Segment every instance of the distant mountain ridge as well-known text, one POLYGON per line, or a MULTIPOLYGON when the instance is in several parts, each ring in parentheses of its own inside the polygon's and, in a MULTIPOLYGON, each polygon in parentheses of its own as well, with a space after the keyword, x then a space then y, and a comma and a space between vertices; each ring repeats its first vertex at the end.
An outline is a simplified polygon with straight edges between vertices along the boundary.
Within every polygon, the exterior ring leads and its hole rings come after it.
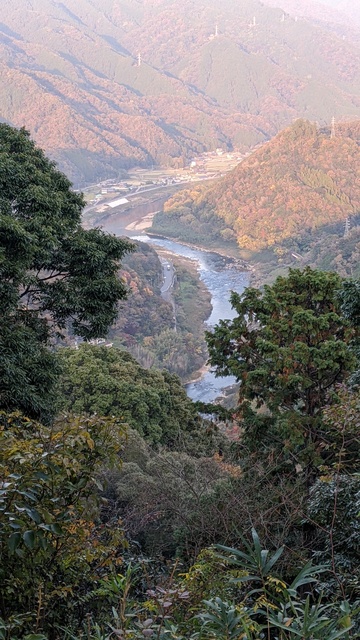
POLYGON ((298 120, 250 156, 225 177, 210 187, 202 187, 177 193, 165 204, 164 213, 156 217, 154 230, 161 233, 164 228, 167 234, 172 227, 179 238, 183 229, 188 234, 191 229, 205 237, 209 228, 214 230, 220 238, 231 241, 236 239, 240 248, 255 251, 283 245, 294 240, 305 243, 325 227, 339 223, 342 231, 346 218, 360 216, 360 121, 338 126, 333 138, 329 130, 318 131, 317 126, 305 120, 298 120))
POLYGON ((247 149, 269 138, 300 114, 326 124, 334 114, 339 117, 360 115, 360 45, 342 40, 317 25, 287 16, 283 22, 281 10, 265 6, 258 0, 244 0, 240 3, 230 0, 184 0, 180 3, 173 0, 75 0, 8 0, 2 8, 0 23, 0 69, 2 84, 0 99, 0 118, 16 126, 26 126, 38 142, 78 184, 118 174, 132 166, 158 164, 178 165, 200 152, 218 147, 247 149))
POLYGON ((264 4, 274 7, 278 7, 294 15, 301 16, 306 16, 328 22, 337 22, 351 27, 357 26, 353 24, 354 20, 358 27, 360 26, 360 5, 356 4, 353 0, 263 0, 264 4))

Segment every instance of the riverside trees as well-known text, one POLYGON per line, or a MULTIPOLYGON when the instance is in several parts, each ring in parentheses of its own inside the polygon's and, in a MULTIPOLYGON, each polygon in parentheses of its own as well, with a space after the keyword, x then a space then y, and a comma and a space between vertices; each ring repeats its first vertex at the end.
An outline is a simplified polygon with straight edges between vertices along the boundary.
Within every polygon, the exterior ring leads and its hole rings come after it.
POLYGON ((70 182, 34 144, 25 129, 17 130, 5 124, 0 124, 0 389, 0 407, 6 409, 20 408, 29 416, 47 419, 53 408, 53 394, 58 372, 54 357, 48 348, 51 337, 66 327, 86 339, 102 335, 116 317, 118 301, 126 295, 125 286, 117 275, 120 259, 133 247, 128 242, 103 233, 98 229, 86 231, 80 226, 83 196, 72 191, 70 182))
MULTIPOLYGON (((245 454, 241 443, 228 443, 212 458, 197 447, 196 456, 178 452, 181 445, 191 449, 198 443, 196 424, 192 419, 189 431, 183 434, 187 405, 180 389, 175 404, 169 392, 174 377, 141 370, 131 357, 116 350, 84 346, 78 350, 64 350, 63 394, 72 409, 112 414, 117 412, 147 436, 148 444, 132 431, 121 452, 122 468, 112 441, 116 424, 103 417, 61 419, 50 428, 17 416, 3 416, 0 421, 0 461, 5 482, 0 488, 0 549, 3 561, 3 601, 0 628, 27 640, 34 640, 34 631, 41 640, 83 637, 109 639, 112 635, 144 637, 144 629, 162 638, 237 637, 246 631, 247 637, 290 640, 295 637, 327 639, 351 638, 351 606, 339 605, 340 599, 354 599, 358 553, 356 529, 357 483, 329 470, 329 479, 321 478, 308 489, 311 474, 279 473, 279 466, 268 465, 264 474, 263 453, 272 453, 266 433, 259 430, 257 443, 247 422, 244 441, 252 444, 251 456, 245 454), (185 562, 202 547, 214 542, 237 545, 244 535, 240 551, 228 548, 229 560, 205 549, 183 580, 172 571, 167 589, 163 566, 155 568, 154 556, 168 552, 169 561, 177 552, 185 562), (304 597, 303 589, 296 594, 292 582, 301 564, 311 556, 331 561, 330 579, 314 584, 304 597), (281 549, 272 556, 270 550, 280 546, 286 547, 277 573, 263 574, 263 565, 280 559, 281 549), (254 523, 265 541, 264 549, 253 532, 254 552, 244 541, 254 523), (344 553, 343 517, 349 519, 348 536, 353 542, 350 552, 344 553), (123 529, 137 541, 127 552, 122 543, 123 529), (223 615, 231 615, 232 637, 221 627, 223 615), (109 471, 107 456, 115 453, 116 468, 109 471), (302 524, 316 528, 304 539, 302 524), (96 486, 101 490, 99 505, 93 502, 96 486), (345 566, 349 590, 339 575, 345 566), (322 604, 319 590, 331 594, 322 604), (253 566, 261 570, 262 587, 253 566), (108 480, 105 494, 101 491, 102 480, 108 480), (140 557, 145 548, 152 558, 140 557), (241 559, 234 568, 233 557, 241 559), (108 435, 110 447, 104 449, 108 435)), ((252 420, 264 418, 271 435, 286 446, 285 461, 305 457, 300 428, 313 427, 321 457, 326 436, 332 456, 342 462, 342 411, 323 412, 319 405, 314 415, 322 422, 308 423, 300 392, 307 379, 303 370, 295 391, 280 384, 283 374, 272 348, 263 351, 262 359, 268 365, 269 399, 261 397, 258 413, 252 396, 252 420), (297 408, 304 421, 294 424, 301 434, 291 441, 291 420, 297 408), (276 406, 274 397, 292 397, 293 404, 276 406)), ((334 301, 330 305, 324 291, 334 292, 339 281, 332 274, 296 273, 300 287, 294 287, 291 306, 299 305, 298 325, 305 310, 311 330, 305 343, 322 372, 318 348, 329 339, 333 357, 344 354, 353 331, 344 323, 334 301), (329 322, 341 346, 326 334, 329 322), (323 341, 316 342, 316 330, 324 332, 323 341)), ((292 332, 295 313, 286 315, 280 302, 290 294, 288 280, 270 297, 272 313, 254 315, 247 331, 259 332, 259 346, 263 345, 265 321, 282 336, 282 344, 274 343, 290 364, 290 340, 286 341, 286 322, 292 332)), ((356 465, 358 441, 354 439, 358 417, 351 410, 347 416, 347 446, 356 465)), ((301 579, 315 573, 307 565, 301 573, 301 579)), ((345 355, 340 380, 350 367, 351 357, 346 368, 345 355)), ((261 301, 263 294, 256 292, 255 301, 261 301)))
MULTIPOLYGON (((246 485, 256 475, 260 483, 270 479, 267 491, 268 513, 270 504, 280 513, 279 533, 285 532, 285 521, 289 527, 283 543, 308 557, 328 563, 330 574, 322 583, 322 590, 343 599, 348 598, 354 602, 358 596, 357 568, 359 561, 358 533, 354 518, 358 506, 359 484, 358 476, 359 444, 358 428, 359 402, 359 388, 347 389, 344 383, 348 380, 356 385, 359 377, 352 375, 358 353, 359 283, 355 281, 343 282, 337 274, 306 269, 290 271, 288 277, 279 277, 272 286, 265 286, 263 291, 248 288, 242 296, 233 295, 232 302, 238 314, 234 320, 220 322, 213 334, 208 334, 210 361, 221 375, 232 374, 240 381, 239 404, 237 414, 242 431, 240 446, 241 450, 242 480, 246 485), (274 490, 279 482, 289 482, 284 498, 279 501, 274 490), (297 490, 295 500, 289 501, 290 487, 297 490)), ((263 528, 274 536, 274 523, 264 517, 263 528)))

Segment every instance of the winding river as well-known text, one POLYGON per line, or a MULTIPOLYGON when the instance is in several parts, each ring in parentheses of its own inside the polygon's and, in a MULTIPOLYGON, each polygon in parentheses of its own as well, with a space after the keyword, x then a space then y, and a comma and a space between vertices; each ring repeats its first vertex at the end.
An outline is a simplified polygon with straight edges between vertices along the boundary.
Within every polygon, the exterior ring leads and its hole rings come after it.
MULTIPOLYGON (((211 294, 212 312, 206 323, 210 329, 222 319, 231 319, 236 315, 229 301, 231 291, 241 293, 249 283, 249 273, 241 271, 232 265, 232 261, 216 253, 191 247, 168 239, 151 237, 138 231, 131 232, 125 229, 121 217, 116 215, 102 222, 103 229, 119 235, 126 235, 130 238, 164 248, 173 254, 184 257, 196 263, 200 278, 211 294)), ((223 393, 223 389, 235 383, 235 379, 231 377, 216 378, 215 373, 209 368, 200 379, 186 386, 190 399, 206 402, 212 402, 223 393)))

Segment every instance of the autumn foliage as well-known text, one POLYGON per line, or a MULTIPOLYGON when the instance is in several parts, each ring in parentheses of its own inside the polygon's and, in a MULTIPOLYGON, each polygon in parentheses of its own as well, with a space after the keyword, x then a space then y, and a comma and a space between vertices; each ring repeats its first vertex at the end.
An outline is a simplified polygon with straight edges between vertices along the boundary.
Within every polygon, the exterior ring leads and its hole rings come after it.
POLYGON ((319 132, 314 124, 300 119, 250 156, 222 180, 209 188, 201 187, 176 194, 165 205, 165 212, 175 225, 198 228, 199 223, 206 223, 217 218, 222 228, 219 234, 224 238, 234 233, 240 247, 255 250, 271 247, 287 240, 338 222, 344 223, 347 217, 356 215, 360 209, 360 181, 356 179, 360 160, 358 123, 345 125, 340 128, 336 137, 331 138, 328 131, 319 132))

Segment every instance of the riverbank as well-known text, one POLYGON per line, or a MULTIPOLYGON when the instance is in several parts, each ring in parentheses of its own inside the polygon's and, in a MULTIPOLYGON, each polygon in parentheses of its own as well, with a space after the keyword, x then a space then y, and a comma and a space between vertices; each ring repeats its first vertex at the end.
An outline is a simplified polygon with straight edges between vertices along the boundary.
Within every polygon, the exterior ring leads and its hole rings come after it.
MULTIPOLYGON (((188 242, 161 235, 151 232, 151 227, 149 228, 143 228, 142 230, 150 237, 156 240, 156 238, 172 241, 188 247, 197 251, 206 252, 210 254, 217 254, 229 261, 228 264, 230 264, 235 268, 237 268, 241 271, 253 271, 254 267, 250 264, 241 258, 232 254, 235 252, 227 252, 222 248, 212 248, 201 246, 188 242)), ((155 214, 151 217, 153 218, 155 214)), ((140 229, 140 224, 138 228, 140 229)))
MULTIPOLYGON (((246 271, 241 271, 219 254, 211 251, 191 248, 183 243, 178 243, 168 239, 142 235, 135 238, 144 241, 158 248, 165 249, 175 255, 190 259, 195 265, 197 275, 211 294, 212 311, 205 324, 205 328, 211 330, 211 327, 217 324, 224 319, 232 319, 237 315, 230 302, 231 290, 241 294, 249 282, 250 273, 246 271)), ((192 382, 185 385, 189 397, 195 401, 213 403, 216 399, 226 395, 225 389, 235 384, 236 380, 232 377, 226 378, 217 378, 214 372, 209 369, 204 363, 195 375, 191 375, 192 382)), ((193 332, 192 311, 188 311, 187 318, 189 333, 193 332)))
POLYGON ((179 243, 194 250, 222 256, 227 262, 228 269, 233 267, 241 271, 249 272, 249 285, 257 287, 265 283, 274 280, 276 276, 285 274, 288 266, 295 266, 291 264, 284 266, 279 263, 278 259, 271 250, 256 252, 240 249, 237 245, 229 243, 227 246, 214 244, 209 246, 178 239, 152 231, 152 221, 165 202, 166 198, 157 198, 148 202, 137 205, 128 210, 117 210, 108 212, 96 221, 96 225, 100 224, 108 232, 131 237, 136 235, 140 241, 142 235, 150 237, 154 239, 158 238, 179 243))
MULTIPOLYGON (((118 211, 107 216, 102 225, 105 231, 151 244, 157 252, 165 250, 173 255, 190 260, 193 265, 193 275, 211 293, 211 300, 212 310, 210 315, 202 326, 202 330, 209 329, 223 319, 232 319, 235 315, 230 302, 231 290, 241 294, 245 287, 249 285, 250 278, 253 272, 252 265, 241 258, 238 251, 225 252, 224 247, 219 247, 217 252, 213 247, 202 247, 155 236, 152 232, 148 235, 143 227, 147 226, 148 216, 155 213, 157 208, 155 203, 149 203, 127 213, 118 211)), ((218 398, 227 395, 225 389, 233 385, 237 380, 231 379, 217 378, 206 364, 206 354, 204 353, 203 360, 196 372, 189 374, 190 382, 184 381, 189 396, 194 400, 212 403, 218 398)), ((187 291, 188 285, 184 281, 182 294, 187 305, 187 310, 184 315, 190 342, 194 331, 193 313, 203 313, 203 305, 199 296, 195 296, 197 309, 192 308, 187 298, 187 291)), ((193 343, 188 352, 190 356, 193 352, 193 343)))
POLYGON ((126 230, 131 231, 147 231, 149 227, 150 229, 151 228, 151 224, 154 218, 154 217, 158 212, 157 211, 146 215, 142 219, 132 222, 126 226, 126 230), (150 223, 150 227, 149 226, 150 223))

